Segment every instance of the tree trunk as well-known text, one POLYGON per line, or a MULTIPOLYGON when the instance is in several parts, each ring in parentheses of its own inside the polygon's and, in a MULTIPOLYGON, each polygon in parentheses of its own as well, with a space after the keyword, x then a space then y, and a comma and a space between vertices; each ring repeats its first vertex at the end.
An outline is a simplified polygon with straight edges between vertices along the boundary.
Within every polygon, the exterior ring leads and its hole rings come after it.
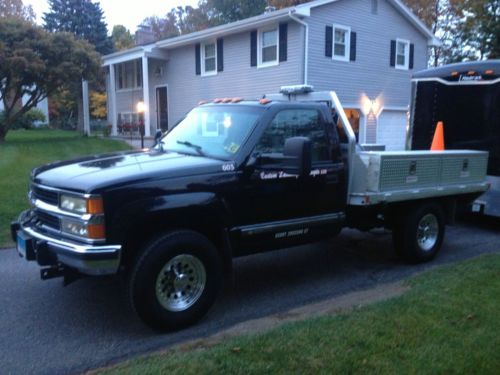
POLYGON ((4 124, 0 125, 0 144, 5 142, 6 135, 8 131, 8 130, 6 127, 5 129, 3 125, 4 124))

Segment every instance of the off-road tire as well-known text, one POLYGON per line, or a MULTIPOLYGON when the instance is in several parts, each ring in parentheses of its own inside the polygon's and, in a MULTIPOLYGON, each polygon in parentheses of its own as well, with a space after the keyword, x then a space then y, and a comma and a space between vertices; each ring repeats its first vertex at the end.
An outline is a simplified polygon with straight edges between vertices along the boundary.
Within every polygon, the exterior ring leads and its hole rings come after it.
POLYGON ((440 204, 436 202, 424 202, 408 207, 407 211, 400 215, 393 229, 393 243, 396 253, 405 261, 409 263, 420 263, 432 260, 437 254, 441 248, 445 232, 445 215, 440 204))
MULTIPOLYGON (((183 230, 170 232, 156 238, 147 244, 136 258, 129 276, 129 297, 133 308, 145 324, 158 331, 173 331, 181 329, 193 324, 203 317, 214 303, 222 283, 222 263, 216 248, 205 236, 193 231, 183 230), (164 291, 161 287, 165 281, 174 288, 175 282, 171 279, 180 280, 180 290, 188 285, 191 278, 189 272, 193 273, 193 269, 189 269, 189 263, 194 270, 194 274, 199 274, 198 280, 204 279, 203 288, 196 282, 198 293, 191 301, 184 297, 184 292, 168 294, 170 289, 164 291), (193 304, 184 308, 172 305, 170 296, 177 298, 177 294, 182 298, 186 299, 186 304, 193 304), (177 274, 176 267, 182 263, 181 267, 186 267, 186 274, 177 274), (187 262, 176 263, 180 259, 187 262), (169 272, 165 267, 171 267, 169 272)), ((189 292, 185 290, 189 297, 189 292)))

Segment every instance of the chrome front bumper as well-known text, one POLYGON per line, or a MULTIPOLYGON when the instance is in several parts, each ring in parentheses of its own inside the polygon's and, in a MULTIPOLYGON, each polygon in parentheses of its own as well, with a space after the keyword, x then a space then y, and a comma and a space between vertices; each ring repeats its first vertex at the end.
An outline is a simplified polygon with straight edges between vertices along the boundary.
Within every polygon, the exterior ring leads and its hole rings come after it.
POLYGON ((31 256, 26 256, 26 260, 36 260, 41 266, 62 264, 61 265, 75 269, 84 274, 91 275, 108 275, 117 273, 120 265, 121 255, 121 245, 104 245, 100 246, 78 243, 64 239, 55 238, 47 234, 41 233, 33 226, 23 220, 28 211, 24 211, 19 217, 18 221, 11 224, 12 239, 16 242, 19 231, 26 238, 31 240, 33 247, 31 256))

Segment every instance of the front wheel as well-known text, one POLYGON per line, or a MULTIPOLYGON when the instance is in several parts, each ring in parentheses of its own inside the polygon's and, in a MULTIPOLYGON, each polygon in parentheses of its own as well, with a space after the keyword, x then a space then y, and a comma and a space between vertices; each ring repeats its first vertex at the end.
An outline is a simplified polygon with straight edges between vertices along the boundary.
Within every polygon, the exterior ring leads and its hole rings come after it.
POLYGON ((214 302, 220 288, 222 271, 220 259, 217 250, 207 238, 196 232, 188 231, 174 231, 160 237, 146 246, 132 268, 129 286, 129 293, 133 308, 144 322, 155 330, 164 331, 171 331, 180 329, 192 324, 204 316, 214 302))
POLYGON ((398 222, 393 229, 393 242, 396 252, 406 261, 412 263, 417 263, 426 262, 432 260, 440 250, 444 238, 445 228, 445 216, 442 207, 438 203, 432 202, 426 202, 412 207, 404 214, 399 218, 398 222))

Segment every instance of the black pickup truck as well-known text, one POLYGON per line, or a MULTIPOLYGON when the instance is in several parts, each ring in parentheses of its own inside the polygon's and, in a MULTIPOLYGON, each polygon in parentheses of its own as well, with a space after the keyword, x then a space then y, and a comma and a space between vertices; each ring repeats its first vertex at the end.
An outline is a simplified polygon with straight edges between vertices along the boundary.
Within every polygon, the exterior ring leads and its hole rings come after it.
POLYGON ((11 229, 19 254, 28 260, 37 260, 43 279, 64 275, 68 282, 77 275, 100 275, 125 273, 129 282, 129 293, 134 309, 146 324, 158 330, 177 330, 201 319, 215 300, 225 275, 230 274, 232 257, 307 243, 336 234, 345 226, 367 229, 381 225, 393 229, 396 248, 405 259, 412 261, 429 261, 441 247, 446 219, 454 207, 450 196, 471 200, 485 190, 484 183, 461 191, 450 191, 446 200, 415 196, 398 202, 370 204, 368 197, 358 205, 349 203, 354 182, 349 177, 352 156, 347 143, 343 144, 331 115, 331 107, 315 102, 253 101, 228 99, 195 107, 170 133, 158 138, 151 149, 88 157, 77 160, 58 162, 37 168, 32 171, 29 196, 33 208, 22 213, 11 229))

